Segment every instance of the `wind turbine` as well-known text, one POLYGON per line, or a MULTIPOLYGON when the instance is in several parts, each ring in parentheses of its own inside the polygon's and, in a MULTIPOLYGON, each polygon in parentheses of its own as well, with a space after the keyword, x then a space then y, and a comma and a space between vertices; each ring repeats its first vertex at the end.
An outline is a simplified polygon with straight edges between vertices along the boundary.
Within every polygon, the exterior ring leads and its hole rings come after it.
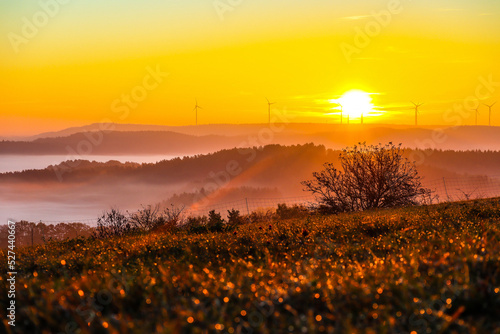
POLYGON ((271 122, 271 105, 276 104, 276 102, 272 102, 272 104, 266 97, 266 99, 268 103, 268 121, 270 125, 271 122))
POLYGON ((194 124, 198 125, 198 109, 203 109, 198 105, 197 100, 195 100, 196 102, 194 109, 193 109, 196 113, 196 123, 194 124))
POLYGON ((411 102, 414 104, 415 108, 415 126, 419 125, 418 124, 418 115, 419 113, 418 108, 424 104, 425 103, 417 103, 411 102))
POLYGON ((498 102, 494 102, 494 103, 490 105, 485 104, 483 104, 489 108, 489 126, 491 126, 491 111, 492 107, 498 102))
POLYGON ((475 108, 477 109, 473 109, 475 112, 475 124, 477 127, 478 123, 479 107, 475 108))

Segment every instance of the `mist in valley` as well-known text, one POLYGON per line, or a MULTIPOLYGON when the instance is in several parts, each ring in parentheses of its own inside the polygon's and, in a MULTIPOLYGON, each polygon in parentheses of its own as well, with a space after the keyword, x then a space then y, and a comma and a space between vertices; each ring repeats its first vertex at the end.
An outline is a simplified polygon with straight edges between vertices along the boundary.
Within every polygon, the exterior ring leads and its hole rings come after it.
POLYGON ((500 134, 499 128, 417 128, 391 127, 342 128, 332 125, 299 125, 293 124, 276 133, 263 130, 264 126, 241 126, 243 135, 235 135, 239 126, 222 126, 206 127, 203 136, 175 133, 132 131, 104 133, 99 145, 95 145, 88 156, 64 155, 68 147, 76 148, 89 134, 65 132, 66 137, 57 136, 20 141, 5 141, 1 143, 0 157, 18 157, 28 159, 33 156, 40 161, 53 161, 54 156, 33 153, 58 153, 57 157, 71 157, 69 161, 57 161, 41 168, 0 174, 0 219, 5 222, 8 218, 33 221, 66 221, 93 220, 105 210, 115 207, 125 211, 134 211, 145 205, 160 203, 164 206, 190 207, 195 206, 209 207, 247 198, 281 200, 311 196, 303 190, 300 182, 311 178, 313 172, 321 170, 325 162, 337 163, 340 149, 364 140, 369 144, 400 142, 406 147, 405 156, 416 163, 423 184, 437 193, 436 201, 443 201, 449 197, 466 199, 486 196, 499 189, 500 154, 496 147, 500 142, 490 140, 500 134), (209 133, 222 130, 228 132, 223 134, 209 133), (472 146, 484 151, 471 150, 472 146), (172 143, 164 138, 176 139, 172 143), (201 141, 200 151, 195 150, 201 141))

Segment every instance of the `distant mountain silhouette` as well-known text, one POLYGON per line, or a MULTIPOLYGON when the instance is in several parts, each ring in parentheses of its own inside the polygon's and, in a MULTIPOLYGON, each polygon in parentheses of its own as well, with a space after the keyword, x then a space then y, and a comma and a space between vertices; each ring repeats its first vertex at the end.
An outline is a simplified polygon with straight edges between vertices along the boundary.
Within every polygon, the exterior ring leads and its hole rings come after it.
POLYGON ((243 141, 245 137, 207 136, 195 136, 163 131, 147 131, 125 132, 115 131, 111 132, 81 132, 64 137, 42 138, 31 141, 0 141, 0 154, 52 155, 72 155, 77 159, 79 154, 86 155, 103 155, 112 154, 116 155, 139 154, 155 154, 178 155, 184 154, 189 155, 207 153, 223 149, 236 147, 243 141))
POLYGON ((443 127, 430 126, 424 127, 417 127, 401 125, 359 124, 346 125, 332 124, 311 124, 292 123, 277 125, 271 128, 266 124, 181 126, 177 127, 149 125, 107 124, 95 124, 83 127, 71 128, 57 132, 41 134, 21 141, 0 141, 0 154, 68 154, 68 148, 75 150, 79 143, 89 141, 89 137, 99 139, 101 135, 105 137, 102 143, 91 147, 91 154, 175 154, 180 155, 203 154, 234 147, 272 144, 289 145, 303 144, 312 142, 334 149, 339 149, 365 141, 369 144, 374 144, 391 142, 400 143, 409 148, 455 150, 500 150, 500 127, 477 126, 443 127), (98 130, 113 126, 113 131, 103 132, 98 130))
MULTIPOLYGON (((31 141, 42 138, 66 137, 77 133, 86 132, 100 132, 115 131, 126 132, 161 131, 174 132, 184 134, 197 136, 216 135, 238 136, 243 135, 255 134, 264 127, 268 127, 268 124, 214 124, 191 126, 175 126, 153 125, 131 124, 103 123, 94 123, 84 126, 67 128, 59 131, 45 132, 32 136, 5 138, 0 137, 0 140, 31 141)), ((295 127, 295 125, 289 124, 290 126, 295 127)), ((302 124, 298 124, 299 129, 302 124)))

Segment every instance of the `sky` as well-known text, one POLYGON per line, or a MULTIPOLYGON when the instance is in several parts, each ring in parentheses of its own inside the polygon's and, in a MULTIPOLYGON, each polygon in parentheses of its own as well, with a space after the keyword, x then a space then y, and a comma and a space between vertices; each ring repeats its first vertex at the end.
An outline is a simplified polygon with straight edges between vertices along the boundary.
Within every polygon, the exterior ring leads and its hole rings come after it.
MULTIPOLYGON (((246 0, 145 0, 141 1, 123 0, 53 0, 27 1, 0 0, 0 132, 0 136, 24 135, 105 121, 124 123, 172 125, 191 125, 195 123, 194 105, 198 102, 198 124, 233 123, 264 123, 268 121, 267 97, 272 103, 273 115, 286 112, 294 122, 340 123, 340 103, 346 96, 361 96, 362 103, 354 107, 367 108, 364 112, 364 123, 397 124, 414 124, 415 112, 412 102, 424 104, 419 108, 418 125, 474 125, 477 107, 479 125, 488 125, 488 109, 485 105, 500 100, 500 2, 496 0, 370 0, 362 1, 312 0, 308 1, 246 0)), ((350 115, 350 122, 360 122, 360 112, 352 108, 342 112, 350 115)), ((500 104, 492 112, 492 125, 500 125, 500 104)))

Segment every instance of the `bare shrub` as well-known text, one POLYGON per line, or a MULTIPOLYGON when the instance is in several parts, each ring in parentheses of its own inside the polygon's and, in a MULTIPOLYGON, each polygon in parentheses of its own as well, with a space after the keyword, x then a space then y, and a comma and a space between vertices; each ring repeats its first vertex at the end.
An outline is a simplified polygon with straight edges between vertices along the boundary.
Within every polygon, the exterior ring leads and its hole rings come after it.
POLYGON ((132 226, 138 229, 146 231, 160 229, 169 229, 177 227, 181 220, 181 215, 183 211, 184 207, 180 208, 176 207, 173 204, 169 209, 168 207, 162 211, 160 211, 160 205, 158 204, 154 206, 150 205, 146 206, 139 210, 129 215, 129 219, 132 226))
POLYGON ((116 208, 112 208, 109 212, 104 212, 102 216, 98 218, 96 230, 91 234, 95 238, 106 238, 110 237, 123 235, 132 231, 134 229, 130 223, 128 218, 116 208))
POLYGON ((323 171, 313 173, 314 179, 302 182, 306 191, 312 192, 316 197, 320 205, 320 211, 331 213, 359 211, 371 209, 413 205, 420 203, 421 198, 431 191, 423 188, 414 163, 403 157, 401 145, 396 146, 391 143, 387 145, 367 146, 364 142, 351 148, 344 149, 339 158, 342 170, 337 170, 332 163, 325 163, 323 171))

